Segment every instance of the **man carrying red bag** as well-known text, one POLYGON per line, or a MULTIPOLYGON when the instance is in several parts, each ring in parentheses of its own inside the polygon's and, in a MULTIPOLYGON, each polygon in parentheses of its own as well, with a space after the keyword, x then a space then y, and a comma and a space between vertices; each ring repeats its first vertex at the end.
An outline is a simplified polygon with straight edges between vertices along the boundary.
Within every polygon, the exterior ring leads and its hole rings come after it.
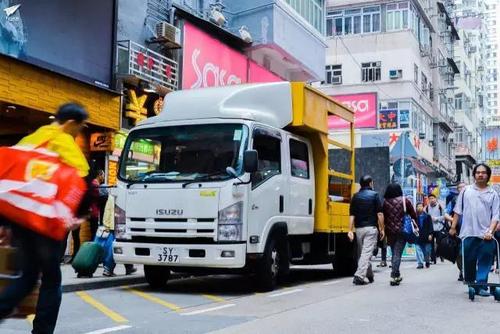
MULTIPOLYGON (((68 231, 77 228, 83 220, 78 219, 80 212, 86 212, 82 207, 82 202, 87 190, 87 185, 83 178, 88 175, 89 167, 85 157, 76 143, 75 138, 83 128, 88 115, 83 107, 74 103, 61 105, 55 116, 56 122, 50 125, 41 127, 37 131, 21 140, 16 146, 0 148, 0 225, 10 225, 13 236, 14 246, 18 248, 21 254, 19 268, 22 275, 0 292, 0 319, 9 316, 15 308, 34 288, 41 274, 41 284, 32 333, 53 333, 55 328, 62 297, 60 259, 62 248, 68 231)), ((4 232, 6 227, 0 227, 4 232)))

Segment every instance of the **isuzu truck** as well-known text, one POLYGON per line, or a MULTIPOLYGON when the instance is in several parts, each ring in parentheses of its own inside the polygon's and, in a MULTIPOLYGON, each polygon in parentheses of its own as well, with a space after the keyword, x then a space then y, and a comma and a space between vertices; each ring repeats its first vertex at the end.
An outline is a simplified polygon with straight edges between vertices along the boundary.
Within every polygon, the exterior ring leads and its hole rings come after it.
POLYGON ((272 290, 279 280, 288 274, 291 264, 333 264, 333 269, 344 273, 353 272, 356 261, 355 246, 348 241, 349 203, 354 187, 354 112, 303 82, 272 83, 240 85, 179 91, 167 94, 162 113, 144 121, 130 131, 120 157, 115 206, 115 228, 116 240, 113 246, 114 257, 117 263, 143 264, 147 283, 156 288, 166 284, 171 272, 204 273, 236 272, 255 276, 261 289, 272 290), (351 134, 349 143, 340 142, 328 136, 328 117, 337 117, 344 120, 351 134), (329 159, 346 159, 346 171, 329 170, 329 159), (349 153, 340 155, 341 150, 349 153))

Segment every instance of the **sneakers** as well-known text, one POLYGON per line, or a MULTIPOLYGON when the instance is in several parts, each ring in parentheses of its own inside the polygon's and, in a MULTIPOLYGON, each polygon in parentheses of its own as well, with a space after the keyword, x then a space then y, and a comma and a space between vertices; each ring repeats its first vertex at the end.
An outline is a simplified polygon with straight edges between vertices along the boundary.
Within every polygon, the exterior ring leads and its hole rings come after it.
POLYGON ((423 269, 424 268, 423 264, 419 264, 416 268, 417 269, 423 269))
POLYGON ((116 276, 113 272, 106 270, 103 272, 103 276, 109 277, 113 277, 116 276))
POLYGON ((353 283, 355 285, 364 285, 368 284, 364 281, 365 280, 357 276, 354 276, 353 283))
POLYGON ((402 282, 403 279, 400 275, 399 277, 395 277, 391 278, 390 285, 392 286, 396 286, 400 285, 401 281, 402 282))
POLYGON ((126 275, 130 275, 136 272, 137 272, 137 268, 133 267, 129 268, 131 269, 127 268, 126 269, 126 275))
POLYGON ((370 283, 374 283, 374 278, 372 275, 371 277, 367 277, 369 282, 370 283))
POLYGON ((430 266, 430 262, 426 262, 425 265, 426 268, 429 268, 430 266))
POLYGON ((376 266, 379 267, 387 267, 387 265, 386 261, 382 261, 376 266))

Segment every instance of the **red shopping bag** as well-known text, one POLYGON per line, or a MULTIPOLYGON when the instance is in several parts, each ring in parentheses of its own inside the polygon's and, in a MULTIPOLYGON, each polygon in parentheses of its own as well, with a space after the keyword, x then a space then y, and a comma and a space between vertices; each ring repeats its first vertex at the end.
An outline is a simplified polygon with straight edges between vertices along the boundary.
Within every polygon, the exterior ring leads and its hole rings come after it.
POLYGON ((84 181, 78 174, 76 169, 61 162, 56 154, 41 148, 34 149, 15 146, 13 147, 0 147, 0 215, 12 222, 51 238, 61 240, 67 235, 66 222, 74 218, 75 213, 86 190, 86 185, 84 181))

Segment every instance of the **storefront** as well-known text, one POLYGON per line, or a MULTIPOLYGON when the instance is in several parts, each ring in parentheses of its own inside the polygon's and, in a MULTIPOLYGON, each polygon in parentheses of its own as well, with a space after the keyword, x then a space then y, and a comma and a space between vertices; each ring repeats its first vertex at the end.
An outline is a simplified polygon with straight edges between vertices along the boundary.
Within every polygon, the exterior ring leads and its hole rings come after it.
POLYGON ((103 169, 106 164, 105 153, 95 150, 96 141, 92 141, 95 133, 115 132, 120 127, 120 95, 112 90, 112 74, 114 59, 113 51, 115 15, 115 1, 109 1, 103 4, 98 0, 88 0, 75 12, 72 3, 62 0, 29 2, 7 8, 8 2, 0 3, 0 11, 6 13, 5 23, 16 31, 12 38, 3 38, 0 43, 0 145, 12 145, 41 126, 53 122, 55 112, 60 105, 69 102, 81 103, 89 113, 88 127, 77 140, 94 168, 103 169))

